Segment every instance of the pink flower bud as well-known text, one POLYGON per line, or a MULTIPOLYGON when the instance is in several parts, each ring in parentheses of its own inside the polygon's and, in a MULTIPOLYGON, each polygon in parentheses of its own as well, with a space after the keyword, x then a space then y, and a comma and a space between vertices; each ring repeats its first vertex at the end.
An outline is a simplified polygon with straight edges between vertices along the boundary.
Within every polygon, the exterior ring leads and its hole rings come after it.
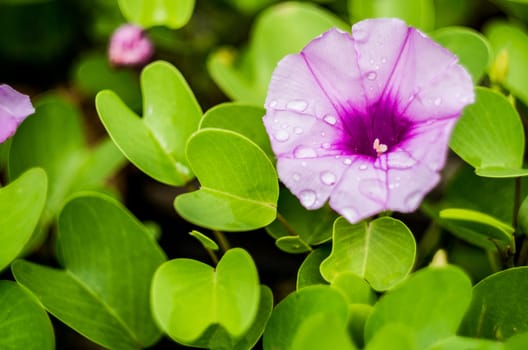
POLYGON ((18 126, 22 123, 24 119, 35 111, 28 96, 20 93, 9 86, 9 85, 3 84, 0 87, 0 143, 2 143, 14 134, 18 126))
POLYGON ((132 24, 125 24, 116 29, 111 38, 108 51, 108 54, 111 64, 118 66, 144 66, 150 59, 155 51, 151 41, 146 35, 142 28, 132 24))

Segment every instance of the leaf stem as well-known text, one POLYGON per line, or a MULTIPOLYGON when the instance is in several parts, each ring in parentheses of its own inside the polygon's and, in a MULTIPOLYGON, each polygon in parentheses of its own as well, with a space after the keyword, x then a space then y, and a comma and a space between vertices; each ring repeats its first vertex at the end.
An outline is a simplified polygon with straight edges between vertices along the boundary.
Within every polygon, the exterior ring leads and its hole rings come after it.
POLYGON ((218 264, 219 260, 217 254, 212 250, 208 248, 205 248, 205 249, 213 262, 215 266, 218 264))
POLYGON ((289 235, 294 236, 299 236, 291 226, 285 217, 283 216, 278 212, 277 213, 277 219, 284 227, 289 234, 289 235))
POLYGON ((224 252, 225 253, 227 251, 231 248, 231 246, 228 240, 223 232, 217 230, 213 230, 213 233, 223 253, 224 252))

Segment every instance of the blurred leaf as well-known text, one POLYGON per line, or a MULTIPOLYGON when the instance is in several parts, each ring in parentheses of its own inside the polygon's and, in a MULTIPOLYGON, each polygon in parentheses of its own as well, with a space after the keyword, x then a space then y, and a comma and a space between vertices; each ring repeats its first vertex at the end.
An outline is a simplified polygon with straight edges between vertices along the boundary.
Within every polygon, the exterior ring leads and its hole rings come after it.
POLYGON ((40 167, 44 169, 48 177, 48 196, 39 231, 29 244, 30 248, 41 240, 48 226, 58 213, 68 196, 78 191, 85 190, 99 189, 107 178, 114 174, 123 165, 125 160, 117 149, 110 143, 104 140, 91 149, 87 147, 82 126, 82 119, 79 111, 76 106, 64 99, 55 95, 49 95, 36 101, 36 112, 21 125, 13 138, 10 150, 8 171, 9 179, 13 179, 19 176, 28 169, 34 167, 40 167))
POLYGON ((156 180, 170 185, 181 186, 190 180, 193 176, 190 171, 185 156, 185 145, 190 134, 196 130, 202 113, 199 105, 181 73, 169 63, 162 61, 158 61, 148 65, 141 73, 141 83, 144 102, 142 119, 128 108, 116 94, 110 91, 101 91, 96 98, 96 105, 99 116, 109 134, 118 147, 129 160, 142 171, 156 180))
POLYGON ((465 108, 463 114, 456 125, 450 140, 450 147, 465 161, 477 169, 490 167, 507 168, 521 168, 523 159, 525 142, 523 127, 521 120, 517 112, 510 102, 502 95, 487 88, 476 87, 476 102, 465 108))
POLYGON ((395 350, 418 350, 415 344, 413 330, 409 327, 407 327, 403 324, 393 323, 395 324, 390 323, 380 328, 367 343, 365 350, 384 350, 388 349, 395 350))
POLYGON ((475 350, 503 350, 504 348, 503 344, 498 342, 494 342, 489 340, 483 339, 468 338, 457 336, 453 336, 437 343, 427 349, 430 350, 466 350, 470 349, 475 350))
POLYGON ((528 104, 528 70, 526 70, 526 63, 528 60, 528 36, 523 29, 512 24, 500 21, 494 21, 486 25, 483 32, 487 36, 492 47, 496 55, 506 51, 508 63, 506 78, 504 84, 514 95, 518 97, 526 104, 528 104))
POLYGON ((433 0, 374 0, 370 1, 354 0, 348 0, 348 5, 350 17, 354 22, 364 19, 382 17, 396 17, 401 19, 408 23, 408 24, 426 31, 433 29, 434 25, 435 11, 433 0))
POLYGON ((517 217, 518 223, 521 233, 528 236, 528 196, 526 197, 525 197, 519 209, 518 215, 517 217))
POLYGON ((195 0, 118 0, 119 6, 123 14, 129 22, 138 24, 146 28, 159 25, 163 25, 175 29, 182 27, 190 20, 194 8, 195 0))
POLYGON ((484 279, 474 286, 473 291, 473 298, 470 306, 460 327, 460 335, 481 338, 494 339, 502 341, 514 335, 528 331, 528 295, 525 290, 528 290, 528 267, 518 267, 509 269, 499 272, 484 279))
POLYGON ((16 180, 4 187, 0 188, 0 233, 0 271, 10 264, 21 252, 26 244, 29 240, 38 222, 46 201, 47 189, 47 179, 46 174, 41 168, 33 168, 24 173, 16 180))
POLYGON ((292 341, 290 349, 295 350, 315 350, 328 349, 351 350, 356 349, 356 346, 352 343, 347 331, 342 322, 335 314, 329 313, 317 313, 310 316, 301 324, 292 341))
POLYGON ((114 68, 110 66, 108 59, 104 54, 98 53, 95 53, 84 56, 77 64, 74 71, 74 80, 77 87, 85 94, 91 98, 95 96, 100 91, 106 89, 112 90, 133 110, 138 112, 141 108, 141 96, 138 79, 131 70, 114 68))
POLYGON ((259 106, 263 104, 271 75, 279 60, 288 54, 298 52, 313 38, 334 26, 350 31, 349 27, 333 14, 309 3, 287 2, 269 7, 259 14, 252 29, 249 46, 239 53, 230 48, 220 48, 209 57, 207 64, 208 71, 214 80, 225 93, 233 100, 251 103, 259 106))
POLYGON ((219 248, 216 242, 207 236, 200 232, 195 230, 192 230, 189 234, 198 240, 202 245, 205 249, 214 250, 212 251, 217 251, 220 249, 219 248))
POLYGON ((270 160, 260 148, 247 138, 231 131, 218 129, 202 129, 194 134, 189 140, 186 151, 189 162, 201 185, 200 190, 180 195, 174 201, 175 210, 183 217, 194 224, 208 228, 229 231, 247 231, 265 226, 275 219, 276 213, 276 204, 278 197, 278 181, 276 172, 270 160))
POLYGON ((235 102, 229 102, 220 104, 210 109, 204 114, 200 124, 200 129, 207 128, 216 128, 230 130, 247 137, 260 147, 268 156, 273 161, 275 156, 271 148, 269 137, 264 127, 262 119, 265 113, 264 108, 235 102))
POLYGON ((384 326, 400 324, 409 327, 416 349, 424 349, 438 341, 456 334, 457 329, 471 300, 471 283, 468 277, 459 269, 451 266, 440 268, 425 268, 415 273, 397 287, 386 294, 379 300, 367 322, 365 330, 365 336, 367 344, 382 330, 384 326))
POLYGON ((528 332, 523 332, 525 333, 521 333, 514 335, 505 341, 504 345, 504 349, 507 350, 525 350, 526 344, 528 344, 528 332))
POLYGON ((478 14, 478 10, 481 4, 481 0, 434 0, 435 8, 435 21, 434 21, 436 28, 441 28, 456 25, 461 25, 471 23, 471 20, 478 14))
POLYGON ((297 273, 296 290, 312 285, 319 284, 329 284, 322 276, 319 269, 320 265, 329 255, 331 250, 329 246, 325 245, 316 249, 309 253, 299 268, 297 273))
POLYGON ((320 314, 327 314, 333 318, 334 324, 346 328, 348 310, 346 301, 340 292, 328 286, 322 285, 317 285, 304 288, 290 294, 276 306, 266 327, 263 338, 263 346, 264 350, 287 350, 292 348, 294 340, 303 327, 302 324, 312 316, 320 314))
POLYGON ((367 280, 375 290, 381 291, 390 289, 409 274, 414 263, 416 252, 416 244, 413 236, 409 229, 401 221, 387 217, 381 217, 368 223, 364 221, 354 225, 350 224, 345 218, 341 217, 334 222, 334 229, 332 253, 321 265, 320 269, 324 278, 332 283, 342 272, 352 272, 367 280))
POLYGON ((260 297, 260 290, 257 270, 251 256, 244 250, 240 248, 235 248, 227 251, 215 268, 194 260, 181 258, 168 261, 157 270, 152 283, 152 305, 154 316, 161 327, 173 340, 185 344, 191 344, 199 339, 209 327, 216 325, 223 327, 233 339, 243 336, 250 328, 257 316, 260 297))
POLYGON ((449 28, 443 28, 436 31, 431 34, 432 38, 455 54, 458 58, 460 63, 466 68, 472 77, 474 83, 478 83, 482 78, 491 60, 491 48, 486 38, 476 31, 468 28, 460 27, 451 27, 449 28))
POLYGON ((274 2, 278 2, 278 0, 225 0, 240 11, 244 13, 249 14, 253 13, 262 8, 274 2))
POLYGON ((51 350, 55 349, 55 343, 53 329, 51 322, 45 311, 24 289, 13 282, 9 281, 0 281, 0 321, 0 348, 5 349, 46 350, 51 350))
MULTIPOLYGON (((308 210, 301 205, 299 200, 288 190, 283 187, 280 191, 278 206, 278 210, 287 222, 290 227, 297 235, 297 239, 305 243, 301 244, 306 247, 304 251, 309 251, 310 245, 317 245, 329 241, 332 236, 332 229, 333 223, 338 216, 329 206, 324 206, 317 210, 308 210)), ((277 240, 277 245, 281 248, 282 240, 288 239, 291 240, 291 233, 280 220, 277 219, 266 227, 267 232, 277 240)))
POLYGON ((145 227, 118 202, 106 196, 94 194, 74 197, 66 204, 59 217, 57 241, 59 256, 66 270, 59 270, 20 260, 15 261, 12 265, 12 270, 17 282, 32 292, 50 313, 75 330, 93 341, 110 349, 136 349, 154 344, 161 335, 152 318, 149 303, 150 281, 156 269, 165 259, 164 254, 145 227))

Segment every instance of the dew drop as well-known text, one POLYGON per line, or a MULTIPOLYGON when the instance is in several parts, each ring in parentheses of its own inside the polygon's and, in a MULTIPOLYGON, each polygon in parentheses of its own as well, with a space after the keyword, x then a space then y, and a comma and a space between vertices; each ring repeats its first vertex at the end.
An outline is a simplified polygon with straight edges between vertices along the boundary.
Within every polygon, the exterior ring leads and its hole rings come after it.
POLYGON ((288 102, 286 106, 288 109, 299 112, 303 112, 307 107, 308 105, 306 101, 302 100, 293 100, 289 102, 288 102))
POLYGON ((278 102, 276 100, 272 100, 269 104, 268 106, 272 108, 277 106, 278 102))
POLYGON ((335 125, 337 121, 336 117, 335 117, 332 115, 326 115, 323 119, 325 122, 331 125, 335 125))
POLYGON ((386 57, 382 57, 380 61, 381 61, 381 63, 385 64, 387 62, 387 58, 386 57))
POLYGON ((293 132, 297 135, 299 135, 303 133, 303 129, 299 127, 295 127, 293 130, 293 132))
POLYGON ((292 176, 293 180, 297 182, 300 181, 301 177, 300 174, 296 173, 295 172, 292 176))
POLYGON ((352 160, 348 158, 347 158, 343 160, 343 163, 346 165, 350 165, 352 164, 352 160))
POLYGON ((442 102, 442 98, 439 97, 434 100, 434 105, 439 106, 440 106, 440 105, 442 102))
POLYGON ((377 76, 376 72, 371 71, 371 73, 370 71, 367 75, 367 79, 372 81, 376 79, 377 77, 377 76))
POLYGON ((274 138, 279 142, 284 142, 288 140, 289 138, 289 133, 285 130, 279 130, 274 134, 274 138))
POLYGON ((309 208, 313 207, 316 202, 316 194, 314 191, 310 190, 304 190, 299 193, 299 198, 301 203, 304 207, 309 208))
POLYGON ((294 151, 294 156, 297 158, 315 158, 317 155, 314 149, 310 147, 304 146, 298 146, 294 151))
POLYGON ((322 145, 321 143, 321 148, 325 149, 329 149, 331 148, 331 144, 329 143, 323 143, 322 145))
POLYGON ((348 207, 347 207, 340 210, 341 215, 348 221, 351 223, 355 223, 357 220, 359 216, 358 212, 354 208, 348 207))
POLYGON ((330 185, 334 185, 336 182, 336 176, 332 172, 326 171, 321 173, 321 181, 323 184, 330 185))
POLYGON ((374 65, 375 63, 374 59, 370 59, 369 62, 371 65, 374 65))
POLYGON ((363 171, 368 169, 368 166, 366 164, 362 164, 358 167, 360 168, 358 169, 363 171))
POLYGON ((356 26, 354 26, 352 32, 354 40, 358 41, 359 42, 364 41, 367 39, 368 33, 366 29, 356 26))

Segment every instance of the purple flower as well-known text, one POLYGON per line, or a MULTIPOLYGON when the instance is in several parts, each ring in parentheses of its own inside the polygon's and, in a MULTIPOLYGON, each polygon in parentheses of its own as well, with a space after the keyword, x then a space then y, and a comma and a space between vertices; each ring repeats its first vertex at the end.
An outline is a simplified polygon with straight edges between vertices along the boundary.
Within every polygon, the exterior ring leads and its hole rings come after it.
POLYGON ((14 134, 17 128, 27 116, 31 115, 35 111, 28 96, 20 93, 8 85, 4 84, 0 84, 0 143, 2 143, 14 134))
POLYGON ((267 111, 264 122, 277 158, 277 168, 280 179, 300 200, 305 208, 314 209, 321 207, 328 199, 331 207, 353 223, 385 210, 408 212, 416 210, 423 198, 439 181, 439 172, 445 163, 450 133, 463 108, 474 101, 473 83, 468 73, 458 62, 457 57, 414 28, 397 19, 372 19, 359 22, 352 27, 352 34, 332 28, 309 43, 299 54, 289 55, 281 60, 272 76, 265 105, 267 111))
POLYGON ((149 38, 145 34, 142 28, 132 24, 125 24, 116 29, 111 38, 108 50, 109 59, 112 64, 118 66, 141 66, 147 64, 154 52, 154 48, 149 38))

